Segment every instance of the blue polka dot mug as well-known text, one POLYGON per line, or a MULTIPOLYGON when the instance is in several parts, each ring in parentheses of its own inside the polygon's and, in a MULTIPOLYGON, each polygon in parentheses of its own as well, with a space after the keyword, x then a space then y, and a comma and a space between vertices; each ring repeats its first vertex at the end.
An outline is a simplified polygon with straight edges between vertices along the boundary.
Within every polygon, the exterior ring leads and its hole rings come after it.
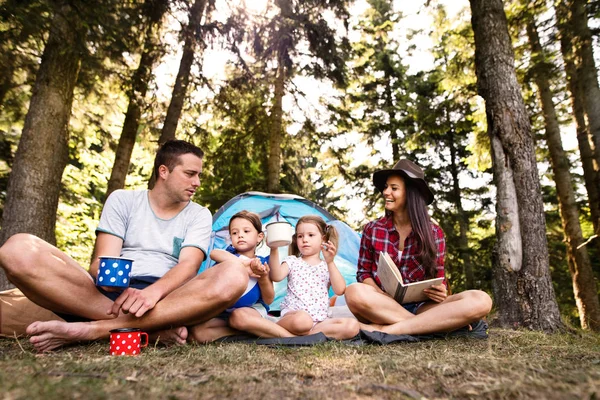
POLYGON ((96 285, 106 287, 125 288, 129 287, 133 261, 132 259, 117 257, 112 257, 100 256, 98 272, 96 279, 96 285))

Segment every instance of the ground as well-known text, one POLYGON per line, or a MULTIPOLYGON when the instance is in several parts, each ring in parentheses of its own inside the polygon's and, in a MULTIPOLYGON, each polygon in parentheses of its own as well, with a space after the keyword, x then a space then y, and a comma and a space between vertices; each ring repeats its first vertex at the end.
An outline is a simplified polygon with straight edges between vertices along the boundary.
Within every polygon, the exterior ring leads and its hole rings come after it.
POLYGON ((188 345, 181 347, 148 346, 140 356, 120 357, 108 356, 108 341, 78 345, 41 355, 36 354, 25 338, 0 338, 0 399, 167 399, 227 398, 244 399, 423 399, 499 399, 510 398, 539 399, 600 399, 600 335, 587 333, 545 335, 533 332, 492 329, 488 340, 460 338, 383 346, 374 345, 352 346, 339 343, 329 343, 305 348, 280 348, 243 344, 188 345))

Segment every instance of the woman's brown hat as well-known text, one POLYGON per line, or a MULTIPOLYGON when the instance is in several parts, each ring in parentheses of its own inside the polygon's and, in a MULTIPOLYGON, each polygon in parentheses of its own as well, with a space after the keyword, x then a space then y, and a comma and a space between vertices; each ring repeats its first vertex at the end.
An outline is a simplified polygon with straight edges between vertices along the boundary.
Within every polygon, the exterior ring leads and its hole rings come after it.
POLYGON ((399 175, 410 180, 411 183, 418 188, 428 205, 432 203, 434 199, 434 194, 428 186, 424 178, 424 172, 418 165, 411 161, 406 159, 401 159, 390 169, 376 171, 373 175, 373 182, 375 187, 381 192, 384 190, 387 179, 390 175, 399 175))

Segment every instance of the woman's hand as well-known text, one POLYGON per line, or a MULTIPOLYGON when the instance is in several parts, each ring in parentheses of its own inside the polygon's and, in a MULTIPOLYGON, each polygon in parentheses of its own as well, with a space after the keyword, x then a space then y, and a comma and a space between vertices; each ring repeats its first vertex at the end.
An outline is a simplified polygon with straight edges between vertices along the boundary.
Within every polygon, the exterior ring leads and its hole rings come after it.
POLYGON ((446 286, 442 283, 443 284, 434 285, 429 288, 423 290, 424 293, 433 301, 437 303, 440 303, 444 301, 447 297, 447 291, 446 286))

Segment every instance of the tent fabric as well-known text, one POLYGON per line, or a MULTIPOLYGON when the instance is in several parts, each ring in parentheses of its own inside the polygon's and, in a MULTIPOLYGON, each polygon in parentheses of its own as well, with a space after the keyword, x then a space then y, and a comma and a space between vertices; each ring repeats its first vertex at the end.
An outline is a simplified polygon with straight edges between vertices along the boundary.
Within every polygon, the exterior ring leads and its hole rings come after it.
MULTIPOLYGON (((344 277, 347 284, 356 283, 356 272, 360 242, 360 235, 346 224, 338 220, 324 208, 305 198, 291 194, 272 194, 260 192, 247 192, 236 196, 230 200, 217 211, 213 217, 212 233, 208 253, 214 249, 224 249, 231 243, 228 230, 229 220, 236 213, 243 210, 251 211, 260 215, 264 229, 269 222, 286 221, 295 227, 300 217, 307 215, 319 215, 329 224, 335 227, 339 234, 340 238, 338 246, 338 252, 335 259, 336 265, 344 277)), ((284 280, 275 284, 275 300, 271 305, 271 309, 278 309, 280 303, 285 295, 288 280, 284 280)), ((270 249, 263 243, 257 248, 257 255, 265 256, 270 253, 270 249)), ((200 272, 214 265, 213 261, 208 257, 201 267, 200 272)), ((279 248, 280 260, 287 256, 287 248, 279 248)))

